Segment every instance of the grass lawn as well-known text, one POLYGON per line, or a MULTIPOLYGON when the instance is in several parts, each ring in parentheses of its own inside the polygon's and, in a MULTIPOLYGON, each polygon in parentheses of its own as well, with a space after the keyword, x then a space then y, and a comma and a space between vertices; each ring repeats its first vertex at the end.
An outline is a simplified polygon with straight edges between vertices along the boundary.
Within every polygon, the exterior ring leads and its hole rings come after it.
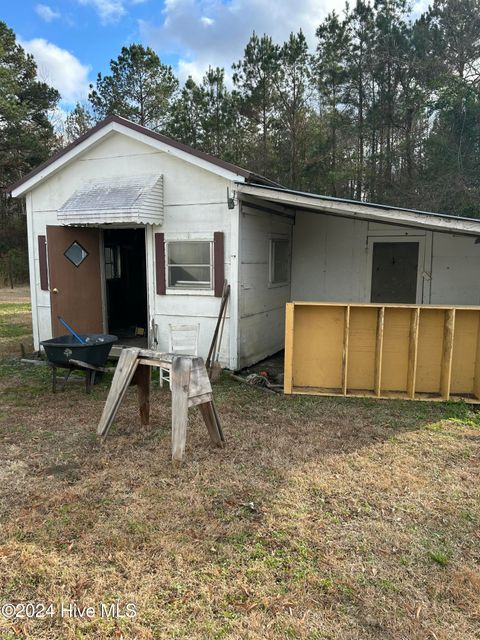
POLYGON ((56 608, 51 618, 12 621, 0 616, 0 639, 203 639, 468 640, 480 637, 480 413, 464 404, 274 396, 224 378, 214 390, 227 441, 225 450, 212 449, 198 411, 191 410, 185 464, 177 470, 170 463, 169 393, 153 386, 151 431, 139 428, 134 390, 130 390, 104 446, 94 436, 110 381, 106 380, 87 398, 80 383, 69 384, 67 393, 51 395, 49 372, 40 367, 25 367, 11 356, 29 322, 24 302, 0 303, 1 359, 0 370, 0 602, 52 602, 56 608), (135 603, 137 617, 101 617, 100 605, 135 603), (60 617, 60 602, 95 607, 93 618, 60 617))

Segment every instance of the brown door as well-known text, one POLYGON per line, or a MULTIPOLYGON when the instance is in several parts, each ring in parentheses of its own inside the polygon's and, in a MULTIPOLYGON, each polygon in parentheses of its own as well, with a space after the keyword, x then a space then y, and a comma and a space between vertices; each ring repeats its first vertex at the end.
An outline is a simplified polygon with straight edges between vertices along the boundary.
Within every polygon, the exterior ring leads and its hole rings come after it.
POLYGON ((59 323, 57 317, 61 316, 78 333, 103 333, 103 327, 100 257, 100 229, 77 228, 58 226, 47 226, 47 237, 52 323, 53 336, 63 335, 69 332, 59 323))
POLYGON ((374 242, 373 247, 373 253, 371 299, 371 303, 398 303, 415 304, 417 295, 418 264, 419 258, 419 242, 374 242))

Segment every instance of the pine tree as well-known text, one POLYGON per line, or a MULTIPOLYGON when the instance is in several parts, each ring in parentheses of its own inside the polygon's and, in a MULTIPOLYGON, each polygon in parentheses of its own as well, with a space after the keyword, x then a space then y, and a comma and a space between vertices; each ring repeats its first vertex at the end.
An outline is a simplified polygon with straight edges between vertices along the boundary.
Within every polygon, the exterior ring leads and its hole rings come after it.
POLYGON ((60 97, 57 91, 36 79, 37 69, 34 59, 16 41, 15 34, 4 22, 0 22, 0 85, 2 89, 0 93, 0 276, 6 277, 11 286, 15 280, 27 278, 26 240, 25 217, 21 214, 22 203, 9 197, 6 192, 7 187, 48 157, 57 146, 58 141, 48 116, 56 105, 60 97))
POLYGON ((287 42, 281 47, 279 56, 280 62, 280 69, 277 88, 278 102, 278 127, 277 135, 278 141, 276 147, 278 161, 281 165, 276 172, 280 180, 288 186, 300 189, 303 185, 303 167, 305 162, 306 140, 308 129, 310 81, 310 57, 304 33, 300 30, 298 34, 291 34, 287 42))
POLYGON ((95 85, 90 85, 91 91, 88 97, 93 109, 96 118, 100 120, 111 114, 122 116, 137 123, 155 130, 163 130, 167 122, 173 98, 178 87, 178 82, 170 66, 162 64, 157 54, 149 47, 145 48, 139 44, 133 44, 128 47, 123 47, 118 58, 110 62, 111 75, 102 76, 99 72, 95 85))
POLYGON ((242 135, 247 136, 252 144, 249 164, 253 169, 262 173, 267 176, 273 177, 273 165, 274 161, 272 152, 273 134, 277 113, 278 96, 277 89, 280 70, 280 49, 267 34, 259 38, 254 31, 245 48, 243 59, 233 65, 234 74, 233 80, 240 97, 240 106, 241 112, 249 126, 247 130, 243 130, 242 135), (256 154, 259 147, 260 155, 256 154))
POLYGON ((86 133, 94 124, 94 119, 87 106, 82 105, 81 103, 77 102, 74 109, 67 115, 65 122, 63 135, 65 143, 70 143, 86 133))
POLYGON ((319 139, 317 159, 312 166, 323 173, 319 186, 332 195, 349 195, 348 177, 351 173, 348 145, 344 143, 348 140, 351 119, 350 106, 345 99, 345 93, 348 81, 347 54, 350 44, 350 37, 345 20, 341 20, 336 13, 332 11, 318 28, 316 33, 318 41, 313 72, 319 99, 319 139))

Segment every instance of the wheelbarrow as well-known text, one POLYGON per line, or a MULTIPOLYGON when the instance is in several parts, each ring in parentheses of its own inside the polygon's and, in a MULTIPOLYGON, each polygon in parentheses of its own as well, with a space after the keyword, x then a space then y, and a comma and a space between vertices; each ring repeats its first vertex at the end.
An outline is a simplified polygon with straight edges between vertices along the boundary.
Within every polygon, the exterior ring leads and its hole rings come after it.
POLYGON ((40 343, 44 348, 48 362, 52 369, 52 390, 55 394, 57 387, 57 368, 67 369, 62 385, 62 392, 72 371, 80 370, 85 372, 86 390, 88 394, 94 384, 97 373, 105 373, 105 366, 112 346, 118 340, 117 336, 109 334, 78 334, 73 335, 64 335, 45 340, 40 343))

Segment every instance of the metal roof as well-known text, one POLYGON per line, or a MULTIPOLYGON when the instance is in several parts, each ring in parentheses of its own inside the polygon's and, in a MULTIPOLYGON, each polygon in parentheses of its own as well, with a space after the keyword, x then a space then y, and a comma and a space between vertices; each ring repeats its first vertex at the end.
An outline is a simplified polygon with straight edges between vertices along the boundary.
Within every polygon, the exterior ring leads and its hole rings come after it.
POLYGON ((480 236, 480 218, 472 218, 432 212, 422 211, 386 205, 339 198, 265 185, 253 185, 237 183, 237 189, 239 194, 256 197, 297 210, 308 209, 328 214, 366 220, 376 220, 392 225, 422 227, 455 233, 480 236))
MULTIPOLYGON (((306 192, 290 189, 284 187, 259 184, 255 186, 261 189, 277 191, 331 202, 347 203, 355 205, 366 206, 380 209, 396 211, 401 211, 443 218, 449 218, 453 220, 467 220, 476 222, 480 222, 480 218, 474 218, 443 213, 412 209, 390 205, 369 202, 323 195, 310 192, 306 192)), ((479 207, 479 215, 480 213, 480 205, 479 207)))
POLYGON ((159 224, 163 223, 163 176, 157 174, 99 178, 84 184, 75 191, 60 208, 58 212, 58 221, 67 224, 76 224, 85 223, 96 224, 126 222, 159 224))

